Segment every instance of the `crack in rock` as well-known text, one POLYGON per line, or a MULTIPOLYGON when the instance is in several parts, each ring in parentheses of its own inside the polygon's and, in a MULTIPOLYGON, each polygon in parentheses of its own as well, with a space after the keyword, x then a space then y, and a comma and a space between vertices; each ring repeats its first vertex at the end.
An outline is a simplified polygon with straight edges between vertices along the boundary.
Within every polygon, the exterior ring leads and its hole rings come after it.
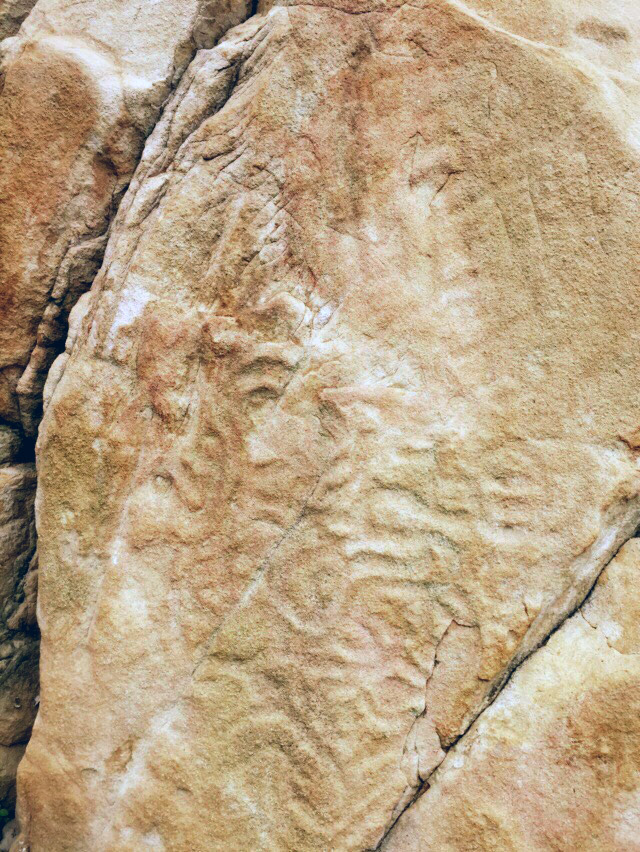
POLYGON ((548 608, 527 633, 531 637, 527 643, 527 636, 512 662, 493 684, 482 706, 472 717, 458 737, 448 747, 444 747, 445 753, 437 765, 422 782, 408 801, 394 808, 391 822, 376 846, 366 852, 380 852, 404 813, 427 792, 430 786, 429 781, 447 756, 468 733, 478 719, 498 698, 517 670, 561 628, 566 621, 579 612, 594 590, 601 576, 625 544, 637 535, 640 525, 640 497, 622 504, 623 519, 620 527, 606 530, 586 552, 595 558, 594 566, 588 574, 583 571, 579 573, 578 583, 560 597, 555 606, 548 608), (544 633, 540 636, 541 624, 548 625, 544 633))

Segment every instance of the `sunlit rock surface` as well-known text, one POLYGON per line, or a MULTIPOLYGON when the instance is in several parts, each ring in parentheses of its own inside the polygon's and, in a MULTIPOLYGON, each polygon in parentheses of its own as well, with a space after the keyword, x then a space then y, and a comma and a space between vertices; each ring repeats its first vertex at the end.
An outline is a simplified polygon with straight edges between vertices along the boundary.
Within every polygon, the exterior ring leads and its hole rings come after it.
POLYGON ((27 435, 34 435, 40 417, 42 389, 49 366, 64 342, 66 317, 80 294, 89 287, 101 262, 109 222, 137 164, 143 142, 199 41, 212 43, 227 27, 239 22, 247 12, 247 0, 229 0, 220 4, 218 19, 197 0, 170 0, 161 4, 142 0, 40 0, 15 36, 2 42, 0 116, 0 246, 2 253, 0 283, 0 419, 21 423, 27 435))
MULTIPOLYGON (((627 624, 640 605, 630 577, 617 593, 612 562, 581 615, 571 616, 640 521, 639 273, 640 13, 633 3, 337 0, 334 4, 266 4, 234 30, 227 4, 196 4, 169 27, 158 4, 140 3, 150 19, 137 29, 103 1, 98 18, 68 3, 64 33, 133 30, 124 79, 159 79, 157 98, 140 102, 134 86, 122 97, 134 136, 114 174, 130 176, 145 134, 168 97, 112 224, 107 210, 127 182, 110 178, 97 204, 96 150, 121 150, 121 112, 87 95, 75 64, 68 87, 78 106, 47 108, 41 91, 26 85, 36 114, 64 137, 60 171, 43 169, 42 216, 7 194, 18 213, 3 216, 13 243, 29 251, 28 275, 18 253, 4 333, 6 418, 33 432, 44 377, 45 415, 38 442, 39 622, 42 634, 40 711, 18 776, 22 850, 201 850, 540 849, 625 848, 640 827, 635 807, 638 728, 621 720, 620 696, 634 685, 632 663, 619 663, 608 623, 627 624), (54 346, 42 363, 32 340, 61 260, 46 260, 76 209, 94 219, 72 219, 81 272, 54 346), (610 720, 624 741, 608 780, 589 736, 610 720), (539 776, 548 769, 572 818, 538 819, 541 841, 526 828, 549 795, 539 776), (566 733, 566 703, 585 701, 575 739, 566 733), (533 756, 521 774, 508 771, 521 742, 532 743, 533 756), (599 798, 592 812, 576 813, 570 787, 599 798), (146 57, 170 43, 163 66, 146 77, 146 57), (531 689, 547 702, 531 734, 531 689), (50 366, 73 303, 66 351, 50 366), (473 752, 448 788, 445 779, 467 748, 473 752), (489 818, 476 788, 488 772, 489 818), (61 179, 91 163, 77 184, 61 179), (577 742, 575 761, 557 762, 577 742), (623 792, 631 803, 616 823, 623 792)), ((41 0, 17 36, 21 45, 47 5, 41 0)), ((11 47, 11 70, 29 54, 11 47)))
POLYGON ((434 775, 429 789, 399 821, 383 847, 386 852, 421 852, 455 849, 498 850, 637 850, 640 833, 640 627, 637 586, 640 573, 640 539, 628 543, 606 570, 587 603, 519 670, 501 695, 434 775))
MULTIPOLYGON (((38 647, 35 624, 35 536, 28 537, 30 552, 24 553, 25 530, 31 524, 34 492, 33 444, 41 414, 43 386, 53 360, 64 347, 69 311, 91 284, 101 264, 110 222, 137 164, 145 138, 152 129, 163 104, 198 46, 212 45, 227 28, 245 18, 249 7, 245 0, 210 5, 192 0, 156 3, 145 0, 40 0, 26 20, 34 0, 0 0, 0 115, 0 748, 10 745, 1 734, 16 713, 14 702, 20 702, 25 719, 33 720, 37 695, 38 647)), ((8 756, 0 750, 0 815, 12 807, 16 759, 14 750, 8 756)), ((30 725, 20 733, 22 744, 28 737, 30 725)))

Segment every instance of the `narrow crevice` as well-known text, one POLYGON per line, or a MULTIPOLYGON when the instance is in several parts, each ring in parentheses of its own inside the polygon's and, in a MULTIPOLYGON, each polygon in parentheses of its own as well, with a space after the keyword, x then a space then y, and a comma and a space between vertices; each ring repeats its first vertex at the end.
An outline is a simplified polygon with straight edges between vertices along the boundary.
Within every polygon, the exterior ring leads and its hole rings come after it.
MULTIPOLYGON (((19 517, 24 531, 24 541, 11 542, 12 548, 3 554, 8 560, 5 568, 14 578, 12 592, 0 601, 0 691, 8 695, 20 722, 15 724, 18 735, 13 747, 23 749, 28 742, 38 704, 39 632, 36 616, 38 566, 37 543, 33 505, 37 483, 35 471, 37 435, 43 414, 43 389, 53 364, 64 351, 69 331, 69 314, 80 298, 91 289, 102 267, 107 244, 130 182, 142 159, 146 142, 158 124, 187 71, 202 47, 193 36, 187 50, 176 64, 175 72, 167 87, 167 94, 154 119, 140 136, 135 165, 130 174, 118 174, 116 167, 107 161, 104 171, 111 175, 113 190, 99 228, 83 235, 69 245, 57 269, 52 276, 49 297, 40 318, 37 337, 16 389, 17 422, 0 419, 0 467, 11 490, 7 499, 15 502, 10 522, 19 517)), ((200 22, 205 36, 210 37, 214 47, 233 28, 257 13, 258 2, 246 2, 244 18, 216 28, 213 21, 200 22)), ((14 823, 15 779, 11 779, 7 796, 0 790, 0 835, 6 826, 8 832, 17 830, 14 823)), ((104 155, 96 154, 101 163, 104 155)))
POLYGON ((402 817, 430 788, 430 781, 448 757, 450 753, 469 732, 485 712, 498 698, 510 682, 514 675, 529 658, 541 648, 547 645, 553 635, 559 631, 567 621, 577 614, 588 601, 593 593, 602 575, 627 542, 640 535, 640 518, 637 518, 632 533, 626 536, 602 566, 586 591, 574 605, 552 627, 545 636, 524 654, 515 656, 512 663, 489 691, 481 707, 457 738, 445 749, 446 757, 422 782, 411 799, 399 811, 387 828, 376 846, 365 851, 368 852, 382 852, 388 839, 402 817))
POLYGON ((4 446, 0 446, 0 466, 7 464, 16 464, 35 463, 35 437, 26 435, 21 423, 10 421, 0 417, 0 433, 4 433, 7 450, 6 456, 3 452, 4 446))

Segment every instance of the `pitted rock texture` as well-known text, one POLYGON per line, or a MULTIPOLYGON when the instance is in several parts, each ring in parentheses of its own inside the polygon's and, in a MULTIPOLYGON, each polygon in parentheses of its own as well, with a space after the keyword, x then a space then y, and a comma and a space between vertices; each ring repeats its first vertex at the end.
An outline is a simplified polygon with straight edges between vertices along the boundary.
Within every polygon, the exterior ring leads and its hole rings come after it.
MULTIPOLYGON (((499 712, 525 676, 551 665, 548 657, 603 570, 640 524, 639 280, 640 75, 637 56, 640 15, 631 2, 536 3, 338 0, 332 4, 260 4, 255 16, 194 57, 164 108, 113 223, 74 189, 73 204, 103 217, 87 236, 107 244, 101 271, 73 309, 65 354, 40 370, 46 408, 38 442, 39 621, 42 634, 40 711, 19 774, 20 850, 347 850, 433 848, 527 849, 526 822, 537 802, 533 768, 521 787, 496 760, 496 826, 480 814, 456 828, 457 807, 487 768, 471 769, 442 805, 441 846, 428 847, 431 789, 499 712), (501 817, 520 796, 521 824, 501 817)), ((29 431, 30 368, 15 382, 31 349, 21 340, 7 364, 7 414, 29 431)), ((637 735, 630 721, 623 770, 602 801, 602 812, 633 790, 637 735)), ((45 112, 64 133, 94 139, 86 97, 76 122, 45 112)), ((567 689, 573 701, 595 665, 591 639, 567 689)), ((604 686, 583 730, 620 714, 604 686)), ((562 702, 545 681, 548 725, 563 725, 562 702)), ((65 221, 47 191, 43 241, 65 221)), ((189 31, 196 36, 226 4, 200 6, 189 31)), ((102 254, 79 245, 84 290, 102 254)), ((556 746, 535 740, 543 769, 564 748, 559 731, 556 746)), ((101 25, 77 12, 96 37, 115 7, 103 2, 101 25)), ((565 842, 580 844, 588 831, 577 815, 565 842)), ((22 280, 36 295, 52 292, 31 274, 22 280)), ((570 803, 571 768, 555 775, 570 803)), ((633 583, 627 579, 624 606, 634 612, 633 583)), ((630 838, 636 827, 631 804, 625 830, 630 838)), ((9 217, 16 241, 25 226, 9 217)), ((601 602, 600 585, 583 612, 601 602)), ((596 837, 608 843, 610 821, 596 837)))

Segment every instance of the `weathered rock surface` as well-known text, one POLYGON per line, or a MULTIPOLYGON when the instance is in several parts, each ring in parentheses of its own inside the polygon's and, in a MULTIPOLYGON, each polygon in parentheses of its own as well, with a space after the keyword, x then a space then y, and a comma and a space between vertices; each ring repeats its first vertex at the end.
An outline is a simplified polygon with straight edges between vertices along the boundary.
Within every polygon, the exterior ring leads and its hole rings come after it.
POLYGON ((27 435, 34 435, 40 417, 42 388, 49 368, 64 339, 69 309, 92 281, 100 265, 109 221, 138 161, 141 147, 168 95, 198 44, 212 44, 223 31, 247 15, 248 0, 230 0, 216 5, 220 14, 214 15, 210 4, 189 0, 178 0, 157 4, 142 0, 118 2, 58 0, 40 0, 16 37, 3 42, 1 73, 0 126, 0 247, 2 254, 0 301, 0 419, 21 423, 27 435))
MULTIPOLYGON (((33 509, 36 476, 34 464, 0 465, 0 807, 8 811, 12 810, 15 800, 15 777, 17 765, 24 751, 35 715, 38 690, 38 636, 35 613, 35 600, 37 577, 35 565, 28 571, 35 545, 35 531, 33 509)), ((3 445, 7 452, 16 444, 13 435, 6 430, 0 430, 0 462, 3 445)))
POLYGON ((640 630, 638 584, 640 573, 640 540, 629 542, 607 569, 586 605, 553 635, 546 646, 525 663, 499 697, 434 775, 429 790, 399 821, 382 848, 387 852, 426 852, 430 850, 637 850, 640 843, 640 630))
MULTIPOLYGON (((0 503, 5 507, 0 545, 0 732, 11 722, 13 702, 20 700, 32 716, 37 692, 37 639, 34 634, 33 602, 36 574, 25 577, 36 540, 30 536, 31 553, 25 554, 23 530, 31 524, 35 475, 18 466, 33 460, 33 441, 41 415, 43 386, 51 364, 65 342, 68 312, 93 280, 101 262, 110 220, 137 164, 143 144, 163 104, 197 46, 212 44, 227 28, 243 19, 249 10, 247 0, 232 0, 214 5, 192 0, 156 4, 138 0, 124 2, 41 0, 15 37, 5 39, 1 44, 0 103, 0 503), (28 604, 21 601, 26 586, 28 604)), ((0 2, 0 38, 15 34, 34 2, 0 2)), ((16 775, 13 752, 7 763, 0 753, 0 775, 16 775)), ((0 807, 10 806, 12 796, 0 782, 0 807)))
MULTIPOLYGON (((547 799, 539 773, 549 772, 568 810, 568 845, 551 817, 536 848, 569 849, 594 836, 608 848, 621 799, 628 796, 624 838, 633 837, 638 733, 616 698, 633 685, 633 665, 599 653, 617 600, 633 619, 632 545, 607 569, 628 591, 601 584, 582 615, 573 617, 539 652, 535 648, 582 603, 599 574, 640 523, 639 281, 640 15, 633 3, 424 0, 260 5, 260 13, 194 57, 165 107, 108 234, 109 216, 154 119, 199 31, 229 25, 225 3, 177 12, 186 38, 152 4, 139 4, 151 17, 131 41, 124 76, 141 74, 157 97, 139 103, 133 83, 113 94, 108 75, 84 88, 85 71, 60 71, 74 98, 48 106, 19 70, 33 26, 49 17, 41 0, 21 30, 8 64, 35 120, 18 119, 29 174, 9 167, 34 193, 41 216, 5 191, 11 282, 0 342, 5 368, 5 419, 33 432, 43 377, 47 407, 38 444, 39 619, 42 632, 41 705, 19 777, 20 847, 35 850, 312 850, 526 848, 528 826, 547 799), (624 746, 608 764, 615 779, 593 810, 593 833, 570 799, 574 768, 583 798, 608 781, 592 742, 558 768, 558 757, 610 722, 624 746), (48 302, 63 275, 62 317, 93 278, 108 236, 105 260, 92 288, 74 307, 66 351, 47 372, 66 322, 49 348, 48 302), (54 177, 29 150, 28 130, 39 123, 64 136, 54 177), (163 74, 156 89, 144 76, 147 53, 170 43, 163 74), (531 691, 547 702, 539 730, 531 722, 531 691), (535 754, 521 776, 509 772, 526 744, 535 754), (565 703, 585 705, 572 740, 565 703), (492 771, 485 798, 472 802, 480 778, 492 771), (449 786, 449 772, 467 749, 470 755, 449 786), (488 711, 512 671, 535 652, 488 711), (441 817, 435 845, 430 800, 441 817), (468 820, 455 825, 468 798, 468 820)), ((118 15, 105 1, 97 21, 83 4, 65 6, 63 43, 77 30, 101 45, 118 15)))

